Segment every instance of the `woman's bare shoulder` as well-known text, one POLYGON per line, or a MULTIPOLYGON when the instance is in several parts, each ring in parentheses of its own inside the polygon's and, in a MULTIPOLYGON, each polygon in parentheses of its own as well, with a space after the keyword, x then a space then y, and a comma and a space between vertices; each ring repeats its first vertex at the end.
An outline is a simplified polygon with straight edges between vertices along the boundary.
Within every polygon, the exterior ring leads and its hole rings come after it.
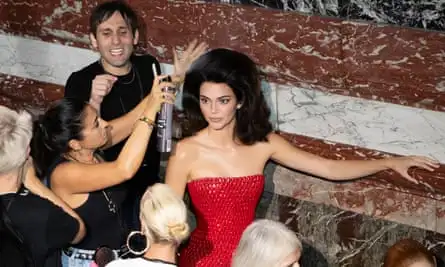
POLYGON ((199 144, 199 139, 197 140, 196 136, 192 136, 179 140, 174 147, 174 150, 171 152, 174 152, 174 156, 183 158, 184 157, 189 157, 196 154, 196 149, 199 144))

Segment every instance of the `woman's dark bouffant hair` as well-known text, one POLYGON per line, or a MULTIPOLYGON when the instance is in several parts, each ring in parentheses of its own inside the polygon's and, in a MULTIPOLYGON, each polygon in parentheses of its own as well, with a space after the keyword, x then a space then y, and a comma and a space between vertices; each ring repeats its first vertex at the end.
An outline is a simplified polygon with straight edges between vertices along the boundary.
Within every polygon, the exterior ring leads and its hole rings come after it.
POLYGON ((389 248, 386 254, 383 267, 406 267, 416 262, 423 260, 427 262, 433 266, 436 266, 435 256, 426 248, 422 244, 415 240, 411 239, 404 239, 399 241, 389 248))
POLYGON ((33 131, 33 136, 31 140, 31 152, 37 176, 41 179, 45 178, 50 167, 58 157, 69 151, 69 141, 73 139, 82 140, 82 135, 84 114, 85 108, 88 104, 86 102, 72 98, 64 98, 59 100, 34 122, 33 131))
POLYGON ((200 107, 200 87, 205 82, 223 83, 228 85, 233 90, 238 102, 243 105, 236 112, 235 118, 236 118, 234 134, 243 144, 250 145, 262 141, 267 141, 267 136, 272 130, 272 126, 269 120, 270 110, 265 100, 264 95, 261 90, 260 74, 255 63, 245 54, 232 50, 220 48, 212 50, 198 58, 186 75, 183 91, 183 96, 182 103, 184 111, 185 119, 183 126, 183 132, 184 136, 190 136, 205 128, 208 124, 202 114, 200 107))

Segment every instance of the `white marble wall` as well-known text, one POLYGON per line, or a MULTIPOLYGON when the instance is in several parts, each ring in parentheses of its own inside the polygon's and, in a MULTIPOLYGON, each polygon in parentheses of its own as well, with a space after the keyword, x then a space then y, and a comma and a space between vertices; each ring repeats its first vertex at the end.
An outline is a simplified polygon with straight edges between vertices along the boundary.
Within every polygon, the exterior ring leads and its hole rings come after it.
MULTIPOLYGON (((323 92, 281 85, 263 83, 266 98, 272 109, 271 119, 277 129, 288 132, 366 148, 404 155, 410 155, 414 154, 430 156, 445 163, 445 113, 368 100, 345 96, 329 94, 323 92)), ((69 74, 98 59, 98 54, 90 50, 66 46, 18 37, 0 34, 0 72, 50 83, 64 85, 69 74)), ((172 65, 162 63, 163 73, 171 73, 172 65)))
POLYGON ((273 88, 277 95, 278 130, 322 139, 335 142, 353 145, 403 155, 423 155, 432 157, 445 163, 445 112, 434 111, 375 101, 339 95, 330 94, 324 92, 279 85, 274 85, 273 88))

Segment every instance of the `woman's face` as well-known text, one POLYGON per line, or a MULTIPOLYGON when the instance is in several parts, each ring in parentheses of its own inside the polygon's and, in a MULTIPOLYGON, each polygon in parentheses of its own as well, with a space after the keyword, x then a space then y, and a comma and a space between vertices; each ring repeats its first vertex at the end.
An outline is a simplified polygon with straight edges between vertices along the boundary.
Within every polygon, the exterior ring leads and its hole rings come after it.
POLYGON ((297 250, 286 257, 283 262, 278 266, 283 267, 300 267, 299 263, 298 262, 301 256, 301 254, 299 250, 297 250))
POLYGON ((87 105, 85 109, 85 115, 83 123, 84 128, 82 132, 83 138, 80 142, 81 146, 87 149, 96 149, 101 147, 105 145, 109 141, 110 137, 110 130, 107 123, 99 117, 97 112, 94 108, 89 105, 87 105))
POLYGON ((220 130, 234 123, 235 116, 237 107, 237 100, 235 95, 232 89, 228 85, 224 83, 204 82, 200 88, 200 105, 201 111, 204 117, 208 124, 208 127, 214 130, 220 130))

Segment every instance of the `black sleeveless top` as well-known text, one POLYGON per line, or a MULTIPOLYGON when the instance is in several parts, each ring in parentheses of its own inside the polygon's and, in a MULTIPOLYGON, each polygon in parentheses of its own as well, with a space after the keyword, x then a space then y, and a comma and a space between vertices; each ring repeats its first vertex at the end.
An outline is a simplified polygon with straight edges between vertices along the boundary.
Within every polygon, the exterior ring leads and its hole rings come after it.
MULTIPOLYGON (((85 238, 79 243, 73 246, 73 247, 82 249, 93 250, 101 246, 107 246, 113 249, 119 249, 124 243, 126 233, 123 228, 123 224, 120 217, 121 207, 125 197, 125 191, 120 185, 92 192, 90 192, 86 201, 80 206, 74 210, 83 220, 85 224, 87 232, 85 238), (114 203, 116 212, 111 212, 109 205, 110 204, 109 199, 114 203)), ((48 177, 50 177, 54 169, 60 164, 67 161, 65 158, 60 157, 51 167, 48 171, 48 177)), ((48 184, 50 187, 50 179, 48 179, 48 184)))
POLYGON ((3 207, 0 216, 4 216, 0 228, 0 266, 5 267, 33 266, 38 267, 57 267, 62 266, 60 254, 62 248, 69 245, 76 235, 79 230, 79 224, 76 219, 72 217, 61 208, 50 201, 46 199, 34 194, 23 186, 17 193, 9 193, 0 195, 0 203, 3 207), (27 258, 28 258, 27 264, 22 264, 27 258))

